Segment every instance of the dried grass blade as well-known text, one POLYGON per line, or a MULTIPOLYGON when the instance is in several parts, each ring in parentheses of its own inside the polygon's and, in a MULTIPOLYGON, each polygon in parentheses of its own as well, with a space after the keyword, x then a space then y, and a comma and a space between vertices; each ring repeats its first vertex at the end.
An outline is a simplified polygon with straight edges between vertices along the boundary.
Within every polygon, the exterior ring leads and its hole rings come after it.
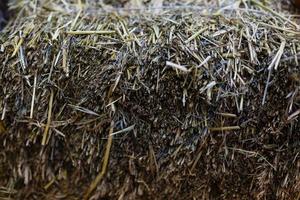
POLYGON ((170 62, 171 61, 167 61, 166 64, 167 66, 174 67, 172 68, 178 69, 184 72, 189 72, 191 71, 184 66, 170 62))
POLYGON ((209 28, 207 27, 205 27, 199 30, 199 31, 195 33, 184 42, 184 43, 188 43, 204 32, 209 28))
POLYGON ((278 51, 274 57, 271 63, 268 68, 268 76, 265 89, 264 92, 262 103, 262 105, 264 105, 266 101, 267 94, 269 85, 270 85, 271 74, 272 74, 273 69, 274 67, 276 71, 277 70, 280 62, 280 60, 283 54, 286 43, 285 39, 282 39, 282 41, 278 51))
POLYGON ((214 132, 225 131, 229 131, 240 130, 240 126, 226 126, 228 127, 223 127, 209 128, 209 131, 214 132))
POLYGON ((77 30, 79 31, 68 31, 65 33, 72 35, 83 35, 98 34, 112 34, 116 32, 114 31, 109 30, 107 31, 81 31, 77 30))
POLYGON ((36 71, 34 76, 34 80, 33 91, 31 105, 30 116, 31 120, 33 117, 34 107, 36 92, 37 78, 37 71, 36 71))
POLYGON ((51 89, 50 99, 49 102, 48 111, 48 115, 47 122, 44 132, 42 141, 42 145, 46 145, 47 140, 48 138, 48 134, 51 122, 52 113, 53 101, 54 97, 54 93, 51 89))
POLYGON ((102 179, 106 172, 109 160, 111 146, 112 144, 113 134, 112 136, 113 131, 114 123, 112 120, 110 127, 110 130, 108 136, 109 136, 108 139, 104 156, 103 161, 102 168, 100 172, 97 176, 95 180, 92 182, 87 191, 85 194, 83 199, 86 200, 88 199, 90 195, 95 189, 102 179))
POLYGON ((119 131, 115 132, 111 134, 113 136, 121 133, 128 132, 134 129, 135 125, 131 125, 133 126, 130 126, 126 128, 119 131))

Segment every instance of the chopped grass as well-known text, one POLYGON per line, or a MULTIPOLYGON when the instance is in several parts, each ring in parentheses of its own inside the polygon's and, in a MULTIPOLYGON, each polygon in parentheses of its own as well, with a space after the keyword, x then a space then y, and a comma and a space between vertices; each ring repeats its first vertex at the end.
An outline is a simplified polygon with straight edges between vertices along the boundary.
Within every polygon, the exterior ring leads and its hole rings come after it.
POLYGON ((23 0, 10 7, 17 11, 0 36, 1 45, 0 62, 0 199, 191 199, 299 199, 300 143, 300 72, 299 68, 300 42, 298 24, 299 16, 276 10, 279 2, 238 1, 226 6, 223 1, 199 1, 195 3, 183 0, 174 2, 157 0, 146 2, 136 0, 130 1, 68 1, 52 0, 48 2, 23 0))

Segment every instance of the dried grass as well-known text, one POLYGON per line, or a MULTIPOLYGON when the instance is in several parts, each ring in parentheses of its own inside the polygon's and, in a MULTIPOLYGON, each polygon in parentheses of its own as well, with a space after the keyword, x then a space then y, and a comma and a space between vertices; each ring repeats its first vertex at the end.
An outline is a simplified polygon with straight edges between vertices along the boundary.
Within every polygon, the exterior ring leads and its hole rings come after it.
POLYGON ((273 11, 270 7, 282 4, 263 4, 256 1, 235 1, 234 6, 226 6, 220 1, 200 1, 196 2, 180 1, 175 4, 170 1, 153 1, 143 4, 139 1, 105 1, 101 4, 94 1, 29 1, 25 0, 10 6, 18 11, 1 34, 0 75, 0 136, 1 140, 0 163, 0 198, 9 199, 141 199, 299 199, 300 185, 300 91, 300 72, 299 68, 300 46, 300 34, 297 23, 297 16, 273 11))

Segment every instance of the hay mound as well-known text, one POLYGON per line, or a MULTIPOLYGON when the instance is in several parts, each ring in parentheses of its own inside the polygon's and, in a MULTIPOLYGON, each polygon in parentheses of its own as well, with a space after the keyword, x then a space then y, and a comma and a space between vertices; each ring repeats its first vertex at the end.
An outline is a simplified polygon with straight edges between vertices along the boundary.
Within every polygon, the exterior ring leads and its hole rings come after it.
POLYGON ((0 165, 0 198, 29 199, 78 199, 91 197, 98 199, 299 199, 300 185, 300 72, 299 68, 300 34, 296 23, 288 16, 273 12, 267 7, 255 1, 251 4, 210 11, 201 7, 183 6, 154 9, 148 9, 141 5, 136 9, 126 8, 116 9, 110 5, 96 4, 88 8, 75 4, 66 5, 56 1, 43 5, 22 1, 24 5, 17 5, 19 13, 1 35, 0 74, 0 136, 1 140, 0 165))

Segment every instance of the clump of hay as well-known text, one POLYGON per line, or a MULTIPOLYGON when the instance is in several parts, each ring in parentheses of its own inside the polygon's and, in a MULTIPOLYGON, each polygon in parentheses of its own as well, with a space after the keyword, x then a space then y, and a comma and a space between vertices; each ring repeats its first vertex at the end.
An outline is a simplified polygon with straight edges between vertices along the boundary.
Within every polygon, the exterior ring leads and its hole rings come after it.
POLYGON ((0 133, 1 143, 0 166, 0 197, 23 199, 79 199, 83 198, 140 199, 249 199, 298 199, 300 189, 300 122, 300 75, 299 68, 300 34, 298 26, 291 17, 273 11, 267 6, 255 1, 221 9, 196 6, 163 4, 158 8, 151 8, 138 4, 133 7, 115 7, 105 4, 86 5, 80 1, 68 4, 53 0, 46 4, 23 1, 12 8, 19 10, 1 35, 0 74, 0 133))

